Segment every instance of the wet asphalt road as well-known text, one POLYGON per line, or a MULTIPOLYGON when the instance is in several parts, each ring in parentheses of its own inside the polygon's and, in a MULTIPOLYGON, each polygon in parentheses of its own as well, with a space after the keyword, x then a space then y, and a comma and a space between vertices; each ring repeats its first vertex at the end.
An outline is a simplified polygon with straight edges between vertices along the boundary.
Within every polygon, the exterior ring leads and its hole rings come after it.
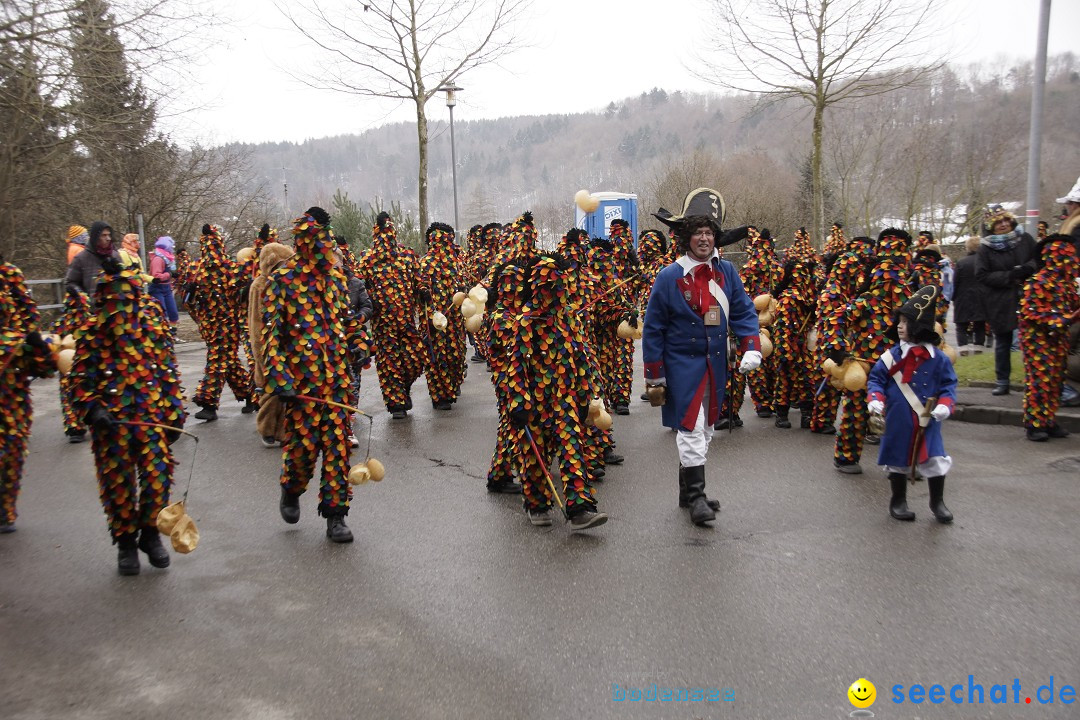
MULTIPOLYGON (((376 411, 372 450, 388 467, 384 483, 359 487, 348 520, 357 542, 337 547, 326 540, 314 493, 303 496, 301 523, 286 526, 277 511, 280 453, 259 445, 252 419, 226 400, 217 423, 187 425, 202 437, 188 504, 202 534, 200 547, 162 572, 144 564, 140 577, 119 577, 99 503, 88 444, 68 445, 62 437, 55 379, 34 383, 37 412, 15 534, 0 537, 0 718, 252 718, 840 718, 852 711, 846 688, 861 676, 877 684, 877 718, 1077 718, 1080 703, 1062 704, 1063 685, 1080 688, 1080 439, 1033 445, 1014 428, 950 423, 944 438, 956 462, 945 495, 958 520, 949 528, 931 521, 923 483, 908 495, 918 521, 900 524, 887 515, 887 482, 867 461, 863 477, 840 476, 831 468, 831 440, 796 429, 782 431, 744 411, 746 428, 713 439, 707 490, 724 504, 716 529, 696 529, 676 504, 677 453, 655 410, 636 400, 629 417, 616 417, 616 440, 628 463, 610 470, 599 496, 612 521, 587 535, 531 527, 514 497, 487 495, 484 479, 494 441, 493 393, 486 373, 471 364, 463 398, 451 412, 432 411, 422 379, 413 390, 417 408, 405 422, 376 411), (619 690, 658 687, 716 688, 724 702, 616 702, 619 690), (893 685, 960 688, 963 704, 894 703, 893 685), (1040 705, 1035 691, 1054 676, 1055 703, 1040 705), (984 704, 968 704, 968 675, 984 688, 984 704), (1007 704, 990 703, 994 684, 1008 684, 1007 704), (1019 704, 1013 703, 1013 679, 1020 680, 1019 704)), ((192 391, 202 368, 201 344, 180 346, 185 383, 192 391)), ((365 377, 362 406, 381 409, 374 374, 365 377)), ((185 485, 193 445, 181 440, 178 487, 185 485)))

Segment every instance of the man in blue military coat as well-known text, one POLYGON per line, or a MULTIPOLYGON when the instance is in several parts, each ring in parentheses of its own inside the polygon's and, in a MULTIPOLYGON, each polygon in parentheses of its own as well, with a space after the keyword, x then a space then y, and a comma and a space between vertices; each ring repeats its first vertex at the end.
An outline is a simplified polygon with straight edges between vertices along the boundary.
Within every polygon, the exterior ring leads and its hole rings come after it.
MULTIPOLYGON (((657 275, 646 312, 642 342, 646 384, 651 394, 663 398, 663 425, 677 430, 676 443, 680 459, 680 506, 689 507, 692 521, 699 526, 714 520, 719 504, 706 498, 704 466, 709 443, 723 403, 728 368, 728 336, 735 338, 744 357, 738 371, 748 373, 761 364, 758 316, 733 264, 720 258, 716 247, 745 238, 745 229, 730 232, 718 243, 722 210, 694 215, 694 195, 688 198, 683 218, 664 220, 676 230, 681 256, 657 275)), ((707 207, 717 208, 719 195, 707 189, 700 191, 707 207)))

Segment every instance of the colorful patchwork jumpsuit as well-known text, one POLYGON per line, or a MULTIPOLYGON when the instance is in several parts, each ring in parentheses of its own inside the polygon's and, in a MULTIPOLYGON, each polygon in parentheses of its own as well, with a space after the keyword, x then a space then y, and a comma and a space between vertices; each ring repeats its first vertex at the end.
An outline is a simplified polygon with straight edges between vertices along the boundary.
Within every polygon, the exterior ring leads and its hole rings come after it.
POLYGON ((623 308, 622 313, 590 313, 591 332, 587 339, 597 362, 607 404, 620 414, 627 414, 621 410, 628 407, 632 380, 633 340, 618 337, 618 325, 630 316, 634 309, 629 283, 620 285, 623 280, 617 267, 618 255, 611 240, 593 240, 588 253, 589 269, 595 280, 595 295, 591 302, 602 295, 605 302, 623 308))
POLYGON ((1054 234, 1039 242, 1039 250, 1042 266, 1024 285, 1019 318, 1020 340, 1026 377, 1024 400, 1024 424, 1031 438, 1033 431, 1044 431, 1051 437, 1065 437, 1056 420, 1069 350, 1069 328, 1080 307, 1080 298, 1077 293, 1077 278, 1080 273, 1080 263, 1071 236, 1054 234))
POLYGON ((180 434, 161 428, 135 424, 144 422, 182 429, 185 416, 170 327, 157 301, 151 297, 136 269, 120 268, 119 264, 108 259, 94 295, 95 315, 77 332, 75 356, 71 374, 74 378, 73 404, 91 427, 92 446, 102 504, 111 536, 122 554, 127 550, 135 556, 134 572, 138 572, 137 554, 134 550, 137 533, 139 546, 151 555, 151 562, 158 567, 168 566, 168 558, 159 541, 156 523, 158 512, 168 504, 175 463, 170 444, 180 434), (152 543, 162 553, 164 564, 156 561, 148 546, 152 543))
POLYGON ((813 355, 812 377, 815 391, 813 412, 810 423, 811 432, 829 434, 835 431, 835 423, 842 392, 827 381, 829 376, 821 368, 827 358, 831 358, 839 365, 849 354, 846 342, 846 319, 848 306, 863 286, 866 279, 866 259, 871 248, 869 238, 857 237, 850 241, 845 249, 831 260, 824 287, 818 297, 815 329, 817 336, 817 345, 813 355))
POLYGON ((797 260, 786 264, 785 277, 777 291, 777 308, 773 331, 774 354, 777 358, 776 382, 773 393, 777 427, 786 428, 791 426, 788 420, 789 407, 797 404, 801 413, 801 428, 809 428, 813 402, 813 359, 807 344, 807 336, 814 323, 816 303, 814 279, 815 265, 812 261, 797 260))
POLYGON ((387 213, 379 213, 373 232, 373 247, 359 260, 357 277, 364 281, 374 308, 372 320, 377 371, 385 407, 397 418, 404 418, 406 412, 412 409, 411 390, 413 384, 424 372, 429 361, 429 353, 416 326, 420 301, 430 301, 430 292, 420 281, 417 258, 412 250, 398 245, 393 221, 387 213))
POLYGON ((33 376, 49 377, 57 366, 48 347, 33 329, 39 320, 38 312, 25 284, 21 270, 0 258, 0 405, 4 410, 0 415, 0 533, 9 533, 15 530, 16 506, 33 418, 30 385, 33 376))
MULTIPOLYGON (((92 318, 89 296, 70 287, 65 298, 63 312, 53 325, 52 332, 62 336, 73 335, 92 318)), ((73 379, 70 373, 60 377, 59 384, 62 417, 65 434, 71 442, 80 442, 85 438, 86 427, 82 419, 72 406, 71 397, 73 379)))
POLYGON ((511 381, 523 382, 524 370, 513 365, 522 362, 522 356, 515 352, 520 319, 525 306, 529 260, 512 260, 492 269, 493 285, 489 291, 488 307, 489 343, 485 353, 492 371, 490 377, 495 390, 499 421, 496 437, 496 444, 487 478, 487 489, 492 492, 520 492, 520 487, 513 480, 521 471, 521 455, 529 449, 520 445, 520 433, 511 427, 509 414, 511 397, 525 393, 523 387, 511 388, 511 381))
MULTIPOLYGON (((747 259, 740 271, 740 276, 746 292, 751 299, 763 294, 771 294, 780 283, 783 275, 783 268, 776 255, 771 234, 766 230, 759 232, 751 226, 748 230, 748 239, 746 245, 747 259)), ((734 373, 740 378, 745 377, 750 389, 750 395, 759 416, 769 417, 773 410, 773 389, 775 385, 778 359, 774 352, 764 359, 758 369, 744 376, 740 373, 734 373)))
POLYGON ((193 266, 188 284, 197 312, 196 317, 201 335, 206 343, 206 360, 204 376, 197 386, 193 399, 194 403, 204 409, 194 417, 207 420, 215 419, 223 388, 227 382, 237 401, 246 402, 253 396, 249 372, 240 361, 241 328, 247 311, 241 302, 241 285, 250 280, 237 262, 226 254, 220 227, 204 225, 200 245, 200 256, 193 266))
POLYGON ((562 483, 567 513, 572 518, 582 513, 596 511, 596 500, 584 454, 584 422, 589 404, 588 363, 583 335, 573 329, 567 297, 565 260, 556 256, 541 256, 531 267, 529 277, 529 299, 520 323, 513 351, 518 358, 511 365, 508 387, 511 393, 509 413, 521 451, 524 506, 531 513, 544 512, 555 502, 544 475, 547 466, 554 460, 562 483), (545 463, 542 467, 531 447, 530 435, 545 463))
POLYGON ((348 482, 351 426, 351 413, 343 408, 296 398, 302 396, 355 407, 356 398, 351 395, 350 358, 360 338, 359 325, 349 309, 345 274, 334 265, 336 244, 329 226, 329 215, 315 206, 294 222, 295 254, 269 275, 264 297, 263 351, 267 392, 277 395, 284 405, 286 434, 283 444, 281 476, 282 504, 297 507, 297 496, 305 492, 321 455, 321 470, 318 513, 328 519, 327 533, 333 540, 331 520, 344 529, 343 517, 349 513, 351 490, 348 482))
POLYGON ((447 410, 457 401, 466 371, 466 338, 464 317, 453 304, 453 297, 456 292, 469 290, 464 285, 461 269, 461 261, 456 252, 454 228, 441 223, 432 223, 427 232, 428 252, 421 258, 419 268, 421 285, 430 289, 430 301, 423 304, 425 342, 432 357, 426 376, 429 394, 434 408, 447 410), (432 315, 436 310, 446 315, 447 325, 443 330, 437 330, 432 323, 432 315))
MULTIPOLYGON (((909 289, 906 283, 909 273, 909 253, 910 235, 902 230, 887 227, 879 236, 875 252, 877 260, 869 274, 869 284, 866 290, 859 294, 848 307, 845 323, 849 351, 855 359, 872 366, 884 351, 894 344, 887 334, 893 324, 894 312, 905 303, 909 296, 909 289)), ((856 465, 860 462, 868 417, 866 388, 855 390, 843 390, 841 402, 841 422, 837 429, 834 451, 834 463, 837 467, 856 465)))

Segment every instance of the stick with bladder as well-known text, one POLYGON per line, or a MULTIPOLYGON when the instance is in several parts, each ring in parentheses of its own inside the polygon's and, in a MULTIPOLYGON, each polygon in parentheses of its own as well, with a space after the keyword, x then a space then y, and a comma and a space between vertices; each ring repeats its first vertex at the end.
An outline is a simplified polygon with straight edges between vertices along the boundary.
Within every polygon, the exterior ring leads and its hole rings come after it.
POLYGON ((367 450, 365 457, 370 457, 370 453, 372 438, 373 417, 359 409, 346 404, 311 396, 301 395, 296 395, 295 398, 299 400, 320 404, 345 410, 351 413, 356 413, 365 417, 369 420, 369 426, 367 450))
POLYGON ((193 452, 191 465, 189 469, 189 476, 183 496, 182 500, 186 502, 189 492, 198 449, 198 436, 184 429, 162 424, 139 421, 131 421, 115 420, 119 424, 139 427, 156 428, 169 432, 174 431, 192 437, 195 441, 195 446, 193 452))

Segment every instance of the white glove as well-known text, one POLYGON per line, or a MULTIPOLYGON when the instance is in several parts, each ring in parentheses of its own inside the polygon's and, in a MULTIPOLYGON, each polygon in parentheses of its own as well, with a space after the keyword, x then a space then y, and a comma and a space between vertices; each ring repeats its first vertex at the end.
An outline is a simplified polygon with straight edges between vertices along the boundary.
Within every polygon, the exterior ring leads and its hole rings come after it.
POLYGON ((738 370, 741 374, 746 374, 760 367, 762 360, 761 352, 750 350, 745 352, 738 370))
POLYGON ((949 407, 941 404, 937 404, 930 413, 933 419, 940 423, 950 417, 951 411, 949 407))
POLYGON ((869 412, 877 414, 883 414, 884 410, 884 402, 880 400, 872 400, 868 402, 867 409, 868 407, 869 412))

